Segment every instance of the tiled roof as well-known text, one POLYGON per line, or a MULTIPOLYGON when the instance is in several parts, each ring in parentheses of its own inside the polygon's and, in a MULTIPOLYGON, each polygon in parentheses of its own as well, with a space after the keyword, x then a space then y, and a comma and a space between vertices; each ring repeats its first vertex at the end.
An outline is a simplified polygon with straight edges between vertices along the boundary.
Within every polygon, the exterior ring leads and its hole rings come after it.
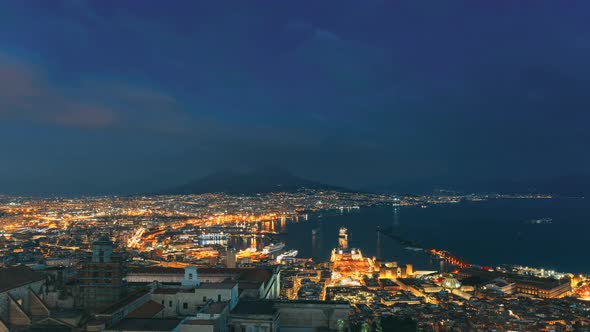
POLYGON ((180 289, 178 288, 158 288, 152 293, 157 294, 176 294, 180 292, 180 289))
POLYGON ((201 283, 199 287, 197 288, 206 289, 230 289, 237 285, 235 284, 237 283, 230 283, 224 282, 226 283, 201 283))
POLYGON ((273 315, 277 310, 274 305, 274 302, 270 301, 260 300, 262 301, 240 301, 231 313, 233 315, 273 315))
POLYGON ((216 303, 212 303, 202 312, 212 314, 217 314, 222 313, 225 308, 227 307, 228 303, 229 302, 214 302, 216 303))
POLYGON ((100 314, 112 314, 116 312, 122 308, 130 304, 139 299, 145 295, 150 292, 147 290, 138 290, 138 291, 131 293, 121 300, 107 307, 100 311, 100 314))
POLYGON ((45 278, 41 273, 37 272, 26 266, 14 266, 16 267, 0 268, 0 292, 2 292, 19 287, 38 281, 44 280, 45 278))
POLYGON ((141 306, 130 313, 127 317, 128 318, 151 318, 153 317, 164 309, 164 306, 159 303, 155 302, 156 301, 149 300, 141 306))
POLYGON ((182 321, 179 319, 153 319, 131 318, 125 318, 120 322, 116 325, 109 329, 111 330, 120 331, 174 331, 182 321))
POLYGON ((183 325, 214 325, 216 321, 212 320, 196 319, 191 319, 183 322, 183 325))

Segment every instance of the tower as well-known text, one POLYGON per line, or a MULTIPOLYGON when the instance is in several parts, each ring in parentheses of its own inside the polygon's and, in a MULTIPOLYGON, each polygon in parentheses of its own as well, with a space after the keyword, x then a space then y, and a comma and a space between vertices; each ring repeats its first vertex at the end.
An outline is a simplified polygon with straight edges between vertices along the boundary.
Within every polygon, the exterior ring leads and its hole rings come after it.
POLYGON ((105 235, 101 235, 92 245, 92 256, 91 263, 111 263, 113 254, 113 243, 105 235))
POLYGON ((197 271, 197 267, 195 266, 186 266, 185 269, 184 273, 184 277, 181 283, 182 287, 185 288, 192 288, 196 287, 200 285, 200 281, 198 277, 197 271))
POLYGON ((236 266, 236 250, 233 248, 228 248, 226 252, 226 267, 229 268, 235 268, 236 266))
POLYGON ((348 249, 348 239, 347 228, 343 227, 341 227, 339 231, 339 249, 348 249))
POLYGON ((125 271, 125 260, 120 253, 114 252, 114 246, 107 236, 103 234, 92 244, 92 254, 89 260, 81 265, 79 273, 81 306, 91 310, 97 310, 105 307, 120 300, 124 294, 125 290, 123 279, 125 271))

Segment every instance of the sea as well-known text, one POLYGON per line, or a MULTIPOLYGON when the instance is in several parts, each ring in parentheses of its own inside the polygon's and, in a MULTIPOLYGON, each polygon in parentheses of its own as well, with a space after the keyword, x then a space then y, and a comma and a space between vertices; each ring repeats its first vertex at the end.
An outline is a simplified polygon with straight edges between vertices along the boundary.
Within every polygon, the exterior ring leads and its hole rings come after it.
POLYGON ((588 255, 590 230, 590 201, 583 198, 552 198, 548 199, 494 199, 482 201, 467 201, 451 204, 406 207, 392 206, 373 206, 341 211, 328 211, 311 215, 296 222, 286 223, 283 237, 288 249, 297 249, 300 257, 310 257, 317 261, 328 261, 331 250, 337 246, 339 227, 347 227, 349 235, 349 246, 360 249, 366 257, 376 257, 384 261, 395 261, 401 264, 412 263, 415 269, 432 270, 449 270, 445 263, 413 247, 433 248, 445 250, 469 263, 484 266, 497 266, 505 264, 526 266, 571 273, 590 273, 590 260, 588 255), (377 229, 385 230, 394 236, 386 236, 377 229))

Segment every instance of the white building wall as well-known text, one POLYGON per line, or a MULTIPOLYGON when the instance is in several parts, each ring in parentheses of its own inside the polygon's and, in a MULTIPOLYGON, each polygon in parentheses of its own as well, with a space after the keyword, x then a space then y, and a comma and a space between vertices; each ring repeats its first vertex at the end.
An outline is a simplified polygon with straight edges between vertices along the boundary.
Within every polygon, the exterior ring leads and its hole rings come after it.
POLYGON ((152 294, 152 300, 163 305, 164 305, 163 316, 168 317, 195 315, 200 308, 207 304, 208 301, 219 302, 217 301, 229 302, 230 306, 230 311, 237 303, 238 290, 236 284, 233 288, 213 289, 203 289, 197 288, 191 292, 178 292, 174 294, 152 294))

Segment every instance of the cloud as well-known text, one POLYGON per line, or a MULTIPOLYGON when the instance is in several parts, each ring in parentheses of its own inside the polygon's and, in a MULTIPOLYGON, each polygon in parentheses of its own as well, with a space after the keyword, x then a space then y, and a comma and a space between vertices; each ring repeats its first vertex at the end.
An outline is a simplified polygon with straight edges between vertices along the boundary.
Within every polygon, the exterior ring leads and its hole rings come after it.
POLYGON ((51 78, 42 67, 0 53, 0 119, 22 121, 72 128, 97 129, 140 129, 171 133, 183 133, 192 121, 191 117, 183 111, 174 97, 151 88, 114 80, 88 80, 65 83, 51 78))

